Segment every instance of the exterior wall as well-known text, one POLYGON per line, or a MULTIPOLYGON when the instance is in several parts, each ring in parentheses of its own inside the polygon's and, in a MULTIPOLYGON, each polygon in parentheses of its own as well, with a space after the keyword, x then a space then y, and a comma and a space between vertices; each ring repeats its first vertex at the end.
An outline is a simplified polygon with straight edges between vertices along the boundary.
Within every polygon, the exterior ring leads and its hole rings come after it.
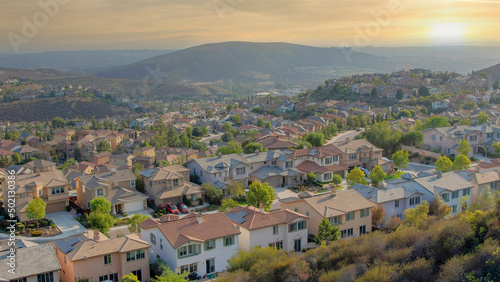
POLYGON ((318 233, 318 229, 323 217, 321 214, 320 214, 308 204, 304 201, 297 201, 295 202, 289 203, 285 203, 281 202, 281 208, 282 210, 287 209, 297 212, 310 217, 308 221, 308 233, 316 235, 318 233))
MULTIPOLYGON (((283 249, 287 252, 294 250, 294 240, 298 239, 302 239, 302 246, 304 246, 307 242, 308 229, 306 224, 306 229, 290 232, 288 230, 288 224, 280 224, 278 228, 278 234, 273 234, 273 226, 257 229, 249 231, 243 228, 239 228, 243 235, 243 230, 250 235, 249 238, 249 242, 242 242, 243 238, 240 237, 240 250, 246 251, 256 246, 260 246, 264 248, 269 246, 270 243, 274 243, 276 242, 283 241, 283 249)), ((298 218, 291 222, 296 222, 306 220, 302 218, 298 218)))
MULTIPOLYGON (((29 282, 38 282, 38 277, 37 275, 33 275, 33 276, 26 277, 26 281, 29 282)), ((53 277, 54 281, 61 281, 60 278, 60 271, 53 271, 53 277)))
POLYGON ((227 261, 232 255, 238 251, 239 247, 239 236, 234 234, 234 244, 228 247, 223 246, 223 238, 216 238, 215 249, 206 251, 204 248, 204 243, 200 241, 201 246, 201 250, 200 254, 183 258, 177 258, 177 249, 174 249, 160 231, 156 228, 142 229, 142 238, 147 241, 153 246, 150 249, 150 261, 154 261, 158 257, 162 258, 169 266, 174 271, 178 273, 180 272, 180 267, 184 265, 188 265, 193 263, 197 263, 198 275, 203 276, 206 274, 206 260, 214 258, 215 260, 215 272, 219 272, 225 270, 228 265, 227 261), (156 237, 156 246, 150 241, 150 234, 153 233, 156 237), (163 251, 160 247, 160 239, 163 239, 163 251))

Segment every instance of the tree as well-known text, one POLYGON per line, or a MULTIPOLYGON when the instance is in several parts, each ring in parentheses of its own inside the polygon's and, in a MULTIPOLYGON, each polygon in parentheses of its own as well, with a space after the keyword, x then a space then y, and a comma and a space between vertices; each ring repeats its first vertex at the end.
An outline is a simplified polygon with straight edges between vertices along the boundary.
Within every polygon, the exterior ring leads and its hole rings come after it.
POLYGON ((338 226, 332 226, 330 222, 330 220, 325 217, 324 216, 319 226, 318 232, 314 239, 317 244, 328 244, 333 241, 337 241, 339 239, 339 235, 340 229, 338 226))
POLYGON ((450 123, 449 123, 447 118, 443 116, 434 116, 436 117, 429 118, 425 120, 424 127, 426 128, 430 128, 445 127, 450 126, 450 123))
POLYGON ((196 137, 199 137, 203 135, 202 132, 202 130, 197 126, 195 126, 192 130, 192 135, 196 137))
POLYGON ((370 94, 372 98, 373 97, 378 97, 378 89, 377 91, 376 87, 373 87, 370 94))
POLYGON ((493 87, 494 91, 495 90, 499 89, 500 83, 500 79, 498 79, 494 82, 493 87))
POLYGON ((316 176, 315 174, 311 172, 312 173, 307 173, 307 180, 310 182, 315 182, 316 180, 316 176))
POLYGON ((439 217, 437 218, 444 219, 449 213, 450 215, 451 210, 449 206, 448 205, 444 203, 444 201, 440 196, 436 195, 435 195, 434 199, 430 202, 429 207, 429 215, 439 217))
POLYGON ((321 147, 324 145, 324 141, 325 137, 324 137, 323 133, 319 132, 312 132, 304 135, 303 140, 311 144, 312 146, 317 147, 321 147))
POLYGON ((238 206, 238 202, 230 198, 228 199, 226 199, 222 200, 221 207, 219 208, 219 212, 225 212, 232 209, 233 208, 237 206, 238 206))
POLYGON ((500 154, 500 141, 496 142, 495 142, 493 146, 494 148, 494 152, 497 156, 498 155, 500 154))
POLYGON ((442 156, 436 161, 435 165, 436 167, 436 171, 440 171, 444 173, 447 172, 451 171, 453 166, 453 162, 446 156, 442 156))
POLYGON ((406 209, 404 212, 404 218, 405 218, 404 222, 410 226, 417 227, 418 227, 420 223, 426 220, 429 212, 429 204, 424 200, 421 205, 417 206, 416 208, 406 209))
POLYGON ((270 121, 267 121, 265 124, 265 128, 271 129, 271 125, 272 126, 270 121))
POLYGON ((424 126, 421 120, 417 119, 415 122, 414 129, 416 131, 420 131, 424 129, 424 126))
POLYGON ((141 214, 136 214, 134 215, 128 219, 128 223, 129 225, 128 229, 130 233, 140 233, 141 231, 139 224, 148 219, 150 216, 145 215, 141 214))
POLYGON ((384 180, 387 175, 386 174, 381 168, 381 167, 377 165, 371 171, 368 177, 371 181, 372 186, 374 187, 378 187, 379 183, 383 180, 384 180))
POLYGON ((62 127, 66 124, 66 122, 63 118, 59 117, 55 117, 54 119, 53 117, 52 123, 53 127, 57 128, 62 127))
POLYGON ((91 212, 92 211, 97 211, 105 213, 109 213, 111 210, 111 202, 110 202, 103 197, 97 197, 90 201, 91 212))
POLYGON ((89 214, 88 221, 92 228, 97 229, 105 235, 107 235, 109 230, 113 227, 114 220, 110 213, 111 209, 111 202, 107 201, 104 197, 98 197, 91 200, 91 213, 89 214))
POLYGON ((46 214, 45 207, 46 209, 47 204, 40 198, 35 198, 30 202, 29 202, 26 208, 26 216, 30 219, 35 219, 37 223, 37 230, 39 227, 39 220, 45 218, 46 214))
POLYGON ((123 277, 121 281, 122 282, 140 282, 140 281, 137 277, 137 276, 132 273, 130 273, 124 276, 123 277))
POLYGON ((233 123, 237 124, 238 125, 242 124, 241 123, 241 119, 239 115, 235 114, 232 118, 233 123))
POLYGON ((209 133, 207 126, 203 126, 201 130, 202 136, 206 136, 210 134, 209 133))
POLYGON ((397 88, 399 89, 397 90, 395 98, 398 100, 404 99, 403 98, 404 94, 401 88, 397 88))
POLYGON ((247 200, 248 204, 253 206, 259 208, 260 204, 264 205, 266 211, 269 211, 271 205, 275 197, 273 188, 266 182, 264 183, 257 181, 249 185, 249 190, 247 194, 247 200))
POLYGON ((419 110, 422 114, 427 115, 428 113, 428 109, 424 107, 419 110))
POLYGON ((215 205, 220 205, 222 200, 224 196, 220 190, 215 187, 212 183, 206 183, 202 184, 201 189, 205 192, 205 196, 210 204, 215 205))
POLYGON ((377 227, 385 225, 385 219, 386 213, 384 208, 383 205, 380 205, 380 207, 374 207, 372 210, 372 224, 377 227))
POLYGON ((189 144, 190 144, 188 135, 185 133, 183 133, 180 137, 181 145, 186 148, 189 148, 189 144))
POLYGON ((452 165, 452 170, 465 170, 469 168, 471 164, 471 161, 466 155, 460 154, 459 155, 455 157, 455 159, 452 165))
POLYGON ((12 160, 15 161, 13 162, 17 164, 21 163, 21 158, 19 154, 19 153, 16 152, 12 157, 12 160))
POLYGON ((481 72, 478 76, 484 79, 488 79, 489 76, 488 73, 484 72, 481 72))
POLYGON ((332 182, 337 185, 340 185, 342 182, 342 177, 339 175, 334 175, 332 178, 332 182))
POLYGON ((251 142, 253 143, 249 143, 245 146, 244 153, 248 154, 253 153, 257 150, 259 150, 259 152, 263 152, 264 150, 263 145, 259 143, 255 142, 251 142))
POLYGON ((398 115, 398 118, 407 117, 411 117, 411 115, 410 111, 406 110, 401 110, 398 115))
POLYGON ((393 164, 400 169, 402 169, 406 168, 409 161, 409 152, 406 152, 401 149, 392 155, 393 164))
POLYGON ((471 123, 470 119, 465 118, 461 119, 458 123, 458 125, 466 125, 470 126, 471 124, 471 123))
POLYGON ((225 122, 223 126, 223 132, 230 132, 231 128, 231 124, 229 122, 225 122))
POLYGON ((356 166, 348 173, 346 178, 348 186, 349 187, 350 187, 355 184, 358 183, 358 184, 367 185, 368 183, 365 178, 365 174, 361 169, 356 166))
POLYGON ((243 151, 243 149, 240 144, 234 141, 230 141, 228 146, 225 145, 218 148, 217 152, 219 152, 223 154, 223 155, 234 154, 241 154, 243 151))
POLYGON ((468 156, 468 155, 471 150, 471 148, 468 142, 464 139, 460 141, 458 147, 457 146, 457 151, 461 154, 468 156))
POLYGON ((258 118, 257 120, 257 124, 255 124, 259 127, 262 127, 263 129, 264 125, 264 121, 263 118, 258 118))
POLYGON ((235 180, 231 180, 226 184, 226 188, 229 192, 229 195, 232 197, 230 198, 236 199, 244 197, 245 195, 244 187, 242 183, 235 180))
POLYGON ((97 145, 96 150, 99 152, 103 152, 105 151, 112 152, 112 149, 110 144, 105 140, 101 140, 97 145))
POLYGON ((421 86, 418 90, 418 92, 419 96, 426 97, 430 95, 430 91, 428 87, 424 86, 421 86))
POLYGON ((481 111, 478 115, 478 124, 486 124, 488 121, 489 117, 486 113, 482 112, 481 111))
POLYGON ((221 139, 225 142, 230 142, 234 140, 235 139, 233 134, 230 132, 225 132, 221 137, 221 139))

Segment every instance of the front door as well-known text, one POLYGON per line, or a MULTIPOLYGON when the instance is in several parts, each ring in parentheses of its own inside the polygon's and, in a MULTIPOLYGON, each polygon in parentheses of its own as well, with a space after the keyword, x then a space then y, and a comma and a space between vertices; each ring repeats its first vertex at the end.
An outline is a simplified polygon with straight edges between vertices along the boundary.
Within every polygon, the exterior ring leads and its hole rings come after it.
POLYGON ((286 184, 286 177, 283 177, 282 182, 284 187, 286 184))
POLYGON ((302 248, 301 247, 301 239, 298 239, 294 240, 294 251, 297 252, 301 252, 302 248))
POLYGON ((115 207, 115 212, 116 214, 120 214, 122 210, 121 208, 121 204, 116 204, 115 207))
POLYGON ((211 259, 206 260, 206 272, 207 274, 215 272, 215 261, 213 258, 211 259))
POLYGON ((140 269, 138 270, 132 271, 132 274, 136 275, 138 279, 138 280, 142 282, 142 270, 140 269))

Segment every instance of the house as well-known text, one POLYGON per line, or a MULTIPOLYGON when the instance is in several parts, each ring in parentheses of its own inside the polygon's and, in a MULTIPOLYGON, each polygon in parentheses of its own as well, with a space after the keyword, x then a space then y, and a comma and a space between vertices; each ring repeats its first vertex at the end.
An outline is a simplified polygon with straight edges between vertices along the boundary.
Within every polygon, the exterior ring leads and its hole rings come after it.
POLYGON ((151 146, 147 146, 149 147, 142 147, 134 148, 132 151, 132 155, 137 156, 141 155, 155 158, 155 147, 151 146))
POLYGON ((432 103, 432 108, 436 110, 439 109, 448 109, 450 106, 450 100, 448 99, 444 99, 440 100, 434 101, 432 103))
POLYGON ((127 136, 125 134, 118 132, 114 132, 110 134, 105 136, 105 137, 109 142, 111 146, 112 149, 115 150, 127 136))
POLYGON ((142 231, 141 236, 151 243, 151 252, 150 261, 161 258, 166 262, 171 269, 177 273, 188 272, 194 272, 203 277, 209 274, 222 271, 227 268, 229 258, 238 251, 240 231, 224 213, 216 213, 203 215, 192 213, 182 218, 176 215, 166 215, 156 219, 150 218, 140 224, 142 231))
MULTIPOLYGON (((135 235, 130 235, 113 239, 109 239, 102 234, 98 230, 94 230, 93 234, 89 235, 85 234, 73 236, 53 242, 53 246, 58 261, 61 266, 61 272, 60 279, 54 280, 63 282, 84 281, 120 281, 127 274, 132 273, 138 277, 139 281, 149 281, 150 276, 149 265, 149 250, 150 244, 139 238, 135 235)), ((51 280, 37 280, 40 281, 53 281, 51 280)))
POLYGON ((111 214, 129 213, 144 210, 147 206, 147 196, 141 193, 136 190, 136 177, 130 169, 114 171, 100 173, 89 175, 85 175, 75 178, 77 194, 77 202, 84 208, 90 209, 90 201, 97 197, 102 197, 111 202, 112 207, 111 214))
POLYGON ((350 189, 356 191, 379 208, 383 208, 386 213, 384 221, 387 222, 393 217, 397 217, 404 221, 404 211, 410 208, 414 208, 421 203, 422 193, 403 187, 388 189, 382 189, 370 186, 358 184, 354 184, 350 189))
POLYGON ((341 153, 340 161, 339 165, 348 167, 350 171, 353 167, 361 167, 366 169, 371 170, 376 166, 380 166, 384 172, 389 173, 392 171, 393 167, 392 161, 382 158, 382 154, 383 150, 375 146, 366 140, 364 139, 351 140, 347 138, 345 141, 337 142, 332 143, 341 153))
POLYGON ((500 159, 498 158, 494 158, 496 159, 491 159, 490 162, 481 161, 475 166, 476 172, 481 173, 485 173, 493 171, 499 171, 500 169, 500 159))
POLYGON ((296 147, 298 144, 296 142, 280 138, 273 137, 269 138, 268 138, 257 141, 262 144, 264 148, 264 149, 273 150, 282 150, 296 147))
POLYGON ((91 156, 91 162, 95 164, 97 166, 101 166, 109 163, 110 162, 109 159, 110 153, 106 151, 98 153, 97 153, 91 156))
POLYGON ((294 110, 295 104, 293 102, 289 101, 282 101, 278 106, 278 110, 276 111, 280 114, 281 114, 292 111, 294 110))
POLYGON ((155 205, 165 205, 170 202, 176 203, 183 202, 183 197, 186 197, 191 200, 194 206, 203 202, 203 193, 200 186, 190 182, 190 169, 177 165, 173 165, 164 167, 161 162, 159 167, 141 171, 142 176, 146 192, 150 199, 153 199, 155 205))
POLYGON ((149 126, 153 126, 155 120, 152 119, 148 117, 144 117, 140 118, 136 118, 131 121, 130 122, 130 128, 136 128, 139 126, 141 130, 142 130, 149 126))
POLYGON ((69 167, 68 170, 68 171, 77 172, 81 172, 85 174, 91 174, 93 173, 96 166, 94 163, 87 162, 85 161, 81 161, 83 162, 76 163, 69 167))
POLYGON ((148 168, 154 167, 155 163, 155 159, 156 158, 147 156, 141 155, 139 155, 132 158, 132 166, 134 166, 136 164, 141 164, 143 165, 145 169, 150 169, 148 168))
POLYGON ((474 172, 464 171, 458 174, 476 186, 473 190, 477 190, 477 194, 478 196, 484 192, 488 187, 492 191, 498 191, 500 187, 500 175, 498 171, 491 171, 482 173, 474 172))
POLYGON ((340 165, 340 161, 341 151, 331 144, 321 147, 306 148, 308 147, 306 145, 303 149, 299 149, 292 151, 287 151, 290 156, 295 160, 296 165, 296 169, 305 174, 310 173, 314 173, 316 176, 316 180, 320 182, 328 182, 333 179, 333 175, 337 174, 343 177, 347 175, 348 167, 340 165))
POLYGON ((217 157, 213 157, 198 159, 194 159, 188 160, 184 165, 191 170, 193 174, 197 175, 201 183, 212 183, 219 189, 223 189, 228 181, 233 180, 240 182, 246 186, 248 185, 249 171, 249 164, 244 158, 236 154, 222 155, 220 152, 217 157))
POLYGON ((278 150, 273 151, 261 152, 257 150, 256 153, 240 155, 246 160, 250 166, 249 173, 249 180, 253 181, 268 182, 270 186, 276 187, 295 186, 307 179, 306 175, 295 168, 295 164, 293 158, 278 150))
POLYGON ((371 231, 372 221, 372 212, 373 204, 356 191, 351 189, 342 191, 337 191, 333 188, 330 193, 317 194, 312 196, 308 195, 303 198, 295 198, 293 197, 281 199, 279 201, 281 205, 281 210, 289 209, 310 217, 309 222, 308 233, 316 235, 318 232, 319 226, 324 217, 328 218, 331 224, 340 227, 340 239, 348 239, 360 236, 371 231))
POLYGON ((48 161, 40 159, 39 159, 32 161, 25 164, 24 167, 30 169, 36 173, 52 171, 57 170, 57 167, 55 163, 48 161))
POLYGON ((254 247, 273 247, 277 249, 282 249, 288 252, 293 251, 298 252, 302 252, 302 247, 307 243, 308 233, 308 217, 304 215, 287 209, 279 211, 267 212, 250 206, 246 207, 238 206, 225 213, 226 215, 239 229, 241 233, 239 236, 239 250, 244 251, 248 251, 254 247))
POLYGON ((109 158, 110 163, 119 167, 127 166, 130 167, 132 166, 132 160, 134 156, 130 154, 124 153, 122 154, 114 155, 110 155, 109 158))
MULTIPOLYGON (((29 202, 33 201, 34 198, 40 198, 47 204, 46 209, 46 213, 52 213, 62 211, 64 211, 67 205, 69 205, 69 196, 68 192, 69 188, 69 184, 63 172, 59 170, 43 172, 19 175, 16 176, 14 189, 15 193, 16 213, 20 221, 27 221, 26 208, 29 202)), ((7 186, 7 181, 2 182, 3 199, 12 198, 9 195, 9 190, 7 186)))
POLYGON ((14 272, 9 271, 11 268, 8 263, 9 259, 10 251, 6 251, 0 252, 0 260, 4 262, 0 264, 1 277, 0 281, 13 281, 32 282, 45 281, 49 282, 54 281, 60 281, 60 273, 61 267, 49 242, 35 246, 26 248, 16 248, 15 259, 16 263, 14 272))

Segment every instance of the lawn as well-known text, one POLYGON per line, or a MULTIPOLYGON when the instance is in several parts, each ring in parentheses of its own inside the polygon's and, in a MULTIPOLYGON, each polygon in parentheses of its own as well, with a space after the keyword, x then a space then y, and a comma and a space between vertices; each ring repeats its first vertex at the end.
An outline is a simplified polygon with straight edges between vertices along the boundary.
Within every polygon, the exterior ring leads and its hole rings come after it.
POLYGON ((400 179, 401 177, 401 175, 406 174, 402 171, 397 171, 396 173, 389 175, 385 178, 385 180, 400 179))

